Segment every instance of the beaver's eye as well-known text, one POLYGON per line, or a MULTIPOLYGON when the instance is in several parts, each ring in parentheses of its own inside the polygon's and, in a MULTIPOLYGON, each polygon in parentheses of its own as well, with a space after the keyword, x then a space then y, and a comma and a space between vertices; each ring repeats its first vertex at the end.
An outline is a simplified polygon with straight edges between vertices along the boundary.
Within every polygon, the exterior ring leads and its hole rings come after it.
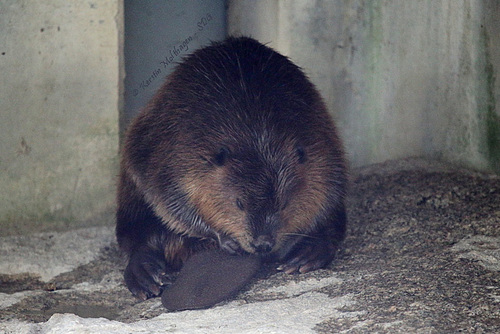
POLYGON ((300 145, 296 147, 296 153, 298 157, 298 162, 301 164, 308 160, 307 159, 306 153, 304 149, 301 145, 300 145))
POLYGON ((219 150, 219 152, 215 154, 214 159, 214 163, 219 166, 220 166, 224 165, 227 160, 229 153, 229 149, 228 149, 225 147, 221 147, 219 150))
POLYGON ((243 203, 242 203, 240 199, 236 199, 236 204, 239 209, 243 211, 244 209, 243 203))

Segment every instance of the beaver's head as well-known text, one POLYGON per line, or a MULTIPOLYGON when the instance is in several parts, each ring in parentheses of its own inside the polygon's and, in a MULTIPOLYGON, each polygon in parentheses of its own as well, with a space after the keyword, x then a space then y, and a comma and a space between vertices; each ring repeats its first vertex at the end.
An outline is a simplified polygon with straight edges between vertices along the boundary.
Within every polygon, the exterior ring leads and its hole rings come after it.
POLYGON ((250 253, 269 253, 279 250, 288 239, 306 234, 315 228, 316 220, 326 210, 330 173, 330 167, 320 146, 308 145, 297 138, 279 132, 263 130, 252 135, 241 133, 232 140, 230 136, 214 145, 213 137, 208 138, 204 136, 191 155, 190 164, 186 167, 182 183, 190 201, 205 224, 215 231, 220 239, 230 238, 238 243, 241 248, 250 253))

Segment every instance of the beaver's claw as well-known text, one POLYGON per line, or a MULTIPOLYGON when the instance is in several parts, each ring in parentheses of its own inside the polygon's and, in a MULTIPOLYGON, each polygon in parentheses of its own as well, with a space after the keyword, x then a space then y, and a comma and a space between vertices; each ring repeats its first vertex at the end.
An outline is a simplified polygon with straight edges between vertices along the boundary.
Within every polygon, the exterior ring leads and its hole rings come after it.
POLYGON ((161 294, 163 287, 171 282, 172 278, 167 272, 165 260, 162 254, 151 251, 138 251, 131 254, 129 261, 124 273, 125 283, 132 294, 141 300, 145 300, 152 297, 158 296, 161 294))
POLYGON ((299 273, 304 273, 318 269, 323 268, 332 262, 338 248, 331 242, 326 241, 322 241, 314 244, 306 243, 297 245, 299 246, 286 258, 286 261, 276 269, 291 274, 298 272, 299 273))

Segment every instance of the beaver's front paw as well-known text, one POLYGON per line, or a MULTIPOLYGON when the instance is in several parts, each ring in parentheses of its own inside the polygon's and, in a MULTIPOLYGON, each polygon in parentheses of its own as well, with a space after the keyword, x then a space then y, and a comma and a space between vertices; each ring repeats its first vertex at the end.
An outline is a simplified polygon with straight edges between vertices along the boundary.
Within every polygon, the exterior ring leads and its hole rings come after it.
POLYGON ((232 255, 240 255, 245 253, 238 242, 234 239, 226 235, 222 234, 218 235, 218 236, 220 248, 224 251, 232 255))
POLYGON ((137 251, 131 254, 129 261, 124 274, 125 283, 132 294, 141 300, 143 300, 160 295, 163 287, 171 282, 172 278, 167 272, 165 260, 162 254, 149 250, 144 251, 137 251))
POLYGON ((332 242, 322 241, 314 244, 306 243, 299 244, 296 248, 286 259, 284 263, 277 268, 279 270, 291 274, 298 272, 299 273, 304 273, 322 268, 331 263, 336 254, 337 248, 332 242))

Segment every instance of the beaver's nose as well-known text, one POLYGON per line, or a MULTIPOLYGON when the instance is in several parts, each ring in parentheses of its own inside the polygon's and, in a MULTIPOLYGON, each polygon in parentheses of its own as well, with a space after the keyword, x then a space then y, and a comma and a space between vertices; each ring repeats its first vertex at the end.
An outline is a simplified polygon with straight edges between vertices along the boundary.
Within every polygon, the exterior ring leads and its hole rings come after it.
POLYGON ((252 243, 253 247, 254 247, 256 252, 259 253, 269 253, 275 245, 275 241, 273 237, 269 235, 261 235, 254 239, 252 243))

